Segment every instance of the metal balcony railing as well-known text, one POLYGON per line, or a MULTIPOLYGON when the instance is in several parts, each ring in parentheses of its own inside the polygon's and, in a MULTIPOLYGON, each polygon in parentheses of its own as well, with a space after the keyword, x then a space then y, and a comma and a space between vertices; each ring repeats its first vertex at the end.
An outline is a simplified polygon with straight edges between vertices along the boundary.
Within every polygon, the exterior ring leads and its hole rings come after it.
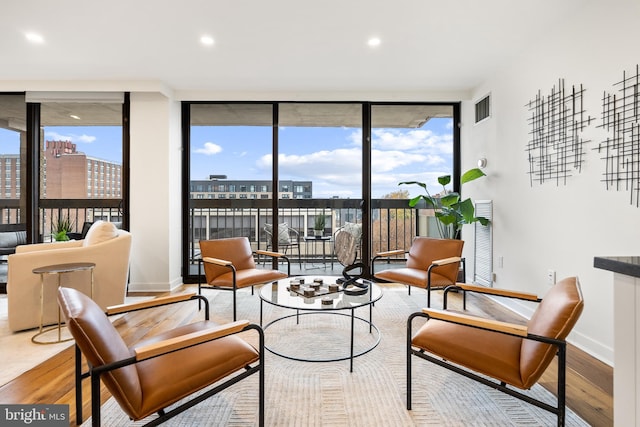
MULTIPOLYGON (((334 261, 333 237, 335 232, 347 223, 362 224, 361 201, 353 199, 305 199, 301 200, 279 200, 278 223, 285 223, 300 235, 299 248, 288 253, 292 263, 314 263, 334 261), (326 218, 323 236, 330 238, 322 244, 313 238, 315 217, 322 214, 326 218)), ((273 224, 272 200, 227 199, 223 200, 191 199, 189 209, 189 232, 187 236, 188 260, 191 265, 197 264, 199 253, 198 241, 208 239, 243 236, 249 239, 254 249, 266 249, 270 242, 265 231, 265 224, 273 224)), ((425 209, 409 208, 407 200, 389 199, 374 199, 372 203, 370 240, 373 253, 388 250, 410 247, 412 239, 417 235, 430 235, 428 217, 433 214, 425 209)), ((85 221, 92 222, 101 219, 116 222, 123 220, 119 199, 45 199, 40 201, 40 241, 50 241, 57 218, 69 217, 75 232, 80 232, 85 221)), ((15 199, 0 199, 0 224, 16 224, 20 215, 19 201, 15 199)))
MULTIPOLYGON (((266 249, 270 238, 265 231, 265 225, 273 223, 272 200, 216 200, 198 199, 191 200, 189 212, 190 230, 188 245, 190 263, 196 263, 199 256, 198 241, 228 237, 247 237, 252 245, 253 249, 266 249)), ((327 256, 329 249, 313 239, 313 226, 317 215, 324 215, 326 219, 323 235, 330 238, 328 244, 333 242, 334 233, 347 223, 362 224, 362 215, 359 200, 341 199, 303 199, 301 200, 281 200, 278 212, 278 222, 294 229, 300 237, 300 252, 288 250, 292 263, 315 263, 327 256)), ((387 199, 377 199, 372 201, 371 222, 371 243, 373 252, 409 247, 413 238, 422 230, 426 235, 428 221, 421 221, 419 217, 427 215, 424 211, 408 207, 407 200, 387 199)), ((333 255, 333 245, 331 244, 329 255, 333 255)))
MULTIPOLYGON (((46 242, 51 241, 51 236, 54 232, 55 224, 59 218, 68 218, 73 228, 72 232, 81 233, 84 222, 93 222, 101 219, 113 222, 122 221, 121 203, 120 199, 44 199, 40 201, 39 218, 39 230, 40 242, 46 242)), ((15 199, 0 199, 0 224, 19 224, 21 216, 20 200, 15 199)))

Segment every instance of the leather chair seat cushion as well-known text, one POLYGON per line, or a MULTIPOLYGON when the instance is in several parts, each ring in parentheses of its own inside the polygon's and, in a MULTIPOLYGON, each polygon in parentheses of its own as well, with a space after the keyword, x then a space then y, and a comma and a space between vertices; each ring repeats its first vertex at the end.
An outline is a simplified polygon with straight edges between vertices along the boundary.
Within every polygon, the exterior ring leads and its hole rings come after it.
POLYGON ((465 367, 477 372, 500 380, 519 388, 523 388, 520 370, 520 355, 522 343, 522 338, 436 320, 428 320, 412 338, 412 345, 442 358, 448 361, 465 367))
MULTIPOLYGON (((259 361, 259 353, 255 348, 237 336, 230 336, 144 361, 136 365, 138 372, 142 394, 141 406, 131 415, 136 419, 141 419, 193 393, 214 383, 254 362, 259 361)), ((215 327, 216 323, 209 321, 201 321, 179 327, 137 343, 133 348, 146 344, 151 344, 165 339, 215 327)))
MULTIPOLYGON (((411 268, 398 268, 385 270, 375 273, 374 277, 380 279, 392 282, 401 283, 427 289, 428 274, 426 270, 422 270, 411 268)), ((431 288, 437 288, 444 287, 452 284, 451 280, 437 273, 435 269, 431 272, 431 288)))
MULTIPOLYGON (((288 277, 286 273, 277 270, 257 269, 248 269, 244 270, 238 270, 236 273, 236 284, 237 288, 241 288, 264 283, 281 279, 288 277)), ((214 286, 226 287, 233 288, 233 277, 232 272, 228 272, 217 277, 208 284, 214 286)))

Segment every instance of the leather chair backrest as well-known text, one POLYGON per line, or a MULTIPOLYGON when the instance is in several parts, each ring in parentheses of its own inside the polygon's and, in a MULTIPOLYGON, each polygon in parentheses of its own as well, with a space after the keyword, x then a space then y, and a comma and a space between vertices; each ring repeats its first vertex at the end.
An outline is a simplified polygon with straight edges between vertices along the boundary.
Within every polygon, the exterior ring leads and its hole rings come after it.
MULTIPOLYGON (((406 267, 413 268, 426 271, 434 260, 442 259, 452 257, 461 257, 464 241, 453 239, 442 239, 426 237, 416 237, 413 242, 408 254, 406 267)), ((433 271, 449 279, 454 283, 456 282, 459 268, 459 263, 454 263, 435 268, 433 271)))
MULTIPOLYGON (((541 336, 563 340, 567 337, 581 315, 584 304, 579 282, 577 277, 570 277, 557 282, 543 298, 527 325, 529 333, 541 336)), ((556 352, 556 347, 551 345, 530 340, 523 340, 521 350, 520 369, 523 382, 527 388, 534 384, 538 380, 553 358, 556 352)))
MULTIPOLYGON (((224 260, 231 261, 237 270, 253 269, 256 268, 252 250, 249 241, 247 237, 236 237, 234 238, 227 238, 211 240, 201 240, 199 243, 202 257, 210 257, 224 260)), ((206 262, 205 267, 205 276, 209 282, 217 277, 230 271, 228 268, 217 266, 206 262)))
MULTIPOLYGON (((58 291, 58 303, 65 318, 69 330, 89 363, 95 367, 131 357, 133 354, 126 345, 118 332, 98 305, 86 295, 76 289, 60 287, 58 291)), ((130 365, 109 372, 100 377, 113 396, 130 416, 136 412, 133 408, 140 408, 142 393, 136 366, 130 365)))

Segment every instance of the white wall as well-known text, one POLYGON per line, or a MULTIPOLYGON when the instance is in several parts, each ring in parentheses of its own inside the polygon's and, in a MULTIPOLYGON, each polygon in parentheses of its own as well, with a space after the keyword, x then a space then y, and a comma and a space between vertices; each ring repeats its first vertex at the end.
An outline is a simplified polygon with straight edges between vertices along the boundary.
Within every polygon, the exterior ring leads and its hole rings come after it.
POLYGON ((131 93, 131 166, 130 229, 133 239, 131 270, 129 291, 167 291, 182 283, 180 266, 181 234, 181 148, 179 103, 173 101, 160 93, 131 93))
MULTIPOLYGON (((615 93, 614 84, 622 80, 623 71, 633 72, 640 59, 636 42, 640 39, 640 8, 638 0, 617 0, 609 2, 593 2, 556 28, 540 29, 540 34, 532 35, 533 45, 524 47, 508 68, 500 69, 494 78, 475 90, 473 96, 474 102, 490 92, 492 99, 492 117, 484 122, 473 125, 473 101, 463 105, 463 170, 474 166, 480 156, 488 159, 487 178, 467 184, 463 189, 464 195, 477 199, 492 199, 494 203, 493 227, 495 286, 533 292, 543 296, 549 288, 546 275, 549 269, 555 270, 558 278, 577 275, 580 279, 585 300, 585 310, 569 340, 606 363, 612 364, 613 274, 593 268, 594 256, 640 255, 640 208, 630 205, 628 191, 607 191, 602 180, 605 165, 593 148, 608 135, 599 127, 603 92, 615 93), (530 186, 525 148, 530 139, 529 112, 525 106, 540 90, 542 95, 549 94, 560 78, 565 78, 565 88, 583 85, 586 112, 597 120, 581 135, 588 141, 582 172, 574 175, 566 185, 552 182, 530 186), (503 268, 498 268, 498 257, 503 257, 503 268)), ((511 302, 507 304, 528 317, 531 313, 531 307, 511 302)), ((470 239, 471 227, 464 230, 465 239, 470 239)), ((472 245, 466 245, 467 256, 472 256, 472 245)))

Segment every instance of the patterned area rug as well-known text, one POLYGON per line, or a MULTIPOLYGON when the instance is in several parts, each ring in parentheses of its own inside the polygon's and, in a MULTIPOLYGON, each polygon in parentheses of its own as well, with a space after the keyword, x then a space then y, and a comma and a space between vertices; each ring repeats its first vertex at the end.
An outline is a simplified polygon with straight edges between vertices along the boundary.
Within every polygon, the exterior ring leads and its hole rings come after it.
MULTIPOLYGON (((409 296, 403 286, 386 286, 381 300, 377 302, 373 311, 373 319, 381 334, 380 344, 373 350, 354 360, 353 372, 349 372, 349 361, 314 363, 293 361, 266 352, 265 422, 267 426, 513 426, 551 426, 557 423, 554 415, 423 360, 414 359, 413 411, 406 410, 406 368, 405 359, 406 319, 410 313, 420 310, 426 301, 425 292, 415 291, 409 296)), ((335 358, 348 355, 349 335, 349 317, 322 314, 302 316, 298 326, 293 319, 272 324, 265 332, 267 346, 290 355, 303 358, 335 358)), ((257 426, 257 376, 254 375, 169 421, 167 426, 257 426)), ((213 319, 222 322, 231 319, 231 296, 229 292, 205 291, 210 299, 213 319)), ((259 297, 244 290, 239 292, 238 316, 259 323, 259 297)), ((141 425, 151 419, 132 424, 111 398, 102 408, 102 426, 141 425)), ((365 350, 376 342, 365 322, 356 322, 356 352, 365 350)), ((264 323, 290 312, 265 304, 264 323)), ((532 396, 554 403, 553 396, 537 384, 530 392, 532 396)), ((567 409, 567 426, 588 425, 567 409)), ((356 315, 368 318, 368 308, 356 310, 356 315)), ((254 342, 254 337, 246 334, 247 341, 254 342)), ((82 425, 90 425, 89 419, 82 425)))

